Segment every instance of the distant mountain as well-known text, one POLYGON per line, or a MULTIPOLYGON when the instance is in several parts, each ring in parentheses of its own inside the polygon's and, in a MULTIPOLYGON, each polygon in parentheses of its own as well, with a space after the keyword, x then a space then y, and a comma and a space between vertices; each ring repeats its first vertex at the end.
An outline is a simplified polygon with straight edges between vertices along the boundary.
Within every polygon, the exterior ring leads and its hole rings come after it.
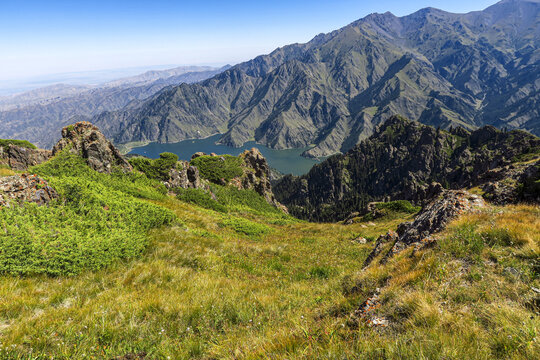
POLYGON ((56 84, 32 90, 22 93, 0 97, 0 111, 5 111, 38 104, 43 105, 60 100, 61 99, 79 94, 92 88, 94 86, 86 85, 78 85, 56 84))
POLYGON ((231 67, 227 66, 222 68, 196 67, 182 67, 168 70, 148 72, 138 76, 126 78, 104 84, 98 87, 58 85, 48 87, 13 96, 0 98, 0 111, 3 106, 6 110, 0 112, 0 138, 16 138, 28 140, 41 147, 50 148, 59 138, 61 128, 75 120, 86 119, 106 111, 120 110, 126 107, 137 108, 141 102, 166 87, 183 83, 193 83, 207 79, 231 67))
MULTIPOLYGON (((102 87, 112 87, 129 86, 146 84, 163 79, 169 79, 183 75, 205 72, 213 72, 219 69, 208 66, 182 66, 164 70, 151 70, 139 75, 119 79, 105 83, 102 87)), ((231 67, 226 65, 225 69, 231 67)))
POLYGON ((372 14, 334 32, 319 35, 306 44, 293 44, 236 66, 202 83, 191 85, 185 84, 161 91, 138 108, 100 114, 93 119, 101 128, 110 127, 107 135, 120 143, 145 140, 149 141, 172 142, 223 132, 220 143, 236 146, 252 139, 276 149, 316 145, 304 154, 310 156, 323 156, 345 151, 372 133, 376 126, 394 114, 399 114, 426 124, 447 128, 458 125, 471 129, 487 124, 504 127, 524 129, 540 135, 540 3, 536 0, 505 0, 482 11, 465 14, 454 14, 431 8, 426 8, 407 16, 397 17, 390 13, 372 14))
POLYGON ((277 200, 286 206, 292 214, 298 217, 316 221, 329 221, 342 220, 352 212, 364 210, 370 201, 409 200, 417 203, 429 198, 433 182, 438 182, 447 188, 458 189, 474 186, 497 179, 498 173, 489 171, 498 168, 512 171, 509 165, 521 159, 526 160, 540 157, 540 138, 520 130, 502 131, 488 125, 471 132, 459 127, 446 131, 394 116, 381 125, 370 138, 364 140, 346 153, 335 155, 314 166, 308 174, 299 177, 288 175, 277 181, 273 187, 277 200))

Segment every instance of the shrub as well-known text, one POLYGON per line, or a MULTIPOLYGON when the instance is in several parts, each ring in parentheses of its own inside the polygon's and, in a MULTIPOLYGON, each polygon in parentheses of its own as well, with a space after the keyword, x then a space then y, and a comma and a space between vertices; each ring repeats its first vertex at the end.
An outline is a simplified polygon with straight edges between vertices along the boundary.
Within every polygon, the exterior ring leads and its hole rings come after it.
POLYGON ((113 172, 111 175, 99 173, 88 167, 83 159, 76 155, 63 151, 49 161, 32 168, 29 171, 48 179, 63 177, 77 177, 84 178, 93 182, 102 184, 106 186, 136 197, 157 200, 163 199, 167 191, 164 185, 157 181, 150 179, 143 174, 118 172, 113 172))
POLYGON ((281 214, 281 211, 267 202, 260 194, 253 190, 240 190, 231 186, 212 185, 212 190, 216 197, 218 202, 230 209, 247 208, 259 213, 268 213, 281 214))
POLYGON ((182 201, 198 205, 199 206, 216 211, 225 213, 227 212, 227 208, 213 199, 208 193, 201 189, 186 189, 178 188, 174 190, 177 194, 177 198, 182 201))
POLYGON ((201 156, 191 160, 190 164, 197 167, 202 177, 216 184, 220 184, 222 179, 228 182, 235 177, 241 176, 243 173, 241 166, 242 162, 241 158, 228 155, 224 155, 222 156, 201 156))
POLYGON ((34 168, 35 172, 47 179, 60 195, 60 200, 52 202, 47 206, 37 206, 33 204, 26 204, 21 207, 2 208, 0 212, 0 273, 29 274, 43 273, 51 275, 67 275, 76 274, 85 269, 95 270, 106 266, 119 259, 130 259, 140 255, 148 243, 147 233, 149 229, 170 223, 176 218, 170 210, 136 198, 156 199, 164 196, 155 185, 155 181, 148 180, 144 175, 124 174, 100 174, 91 169, 78 156, 62 153, 50 161, 34 168))
POLYGON ((176 154, 165 152, 166 153, 161 153, 159 159, 149 159, 141 157, 132 158, 129 161, 133 168, 142 172, 149 178, 163 181, 167 181, 169 178, 169 171, 174 168, 175 168, 178 161, 178 157, 176 154))
POLYGON ((33 144, 25 140, 5 139, 0 139, 0 147, 3 147, 5 151, 9 146, 10 145, 15 145, 21 147, 32 149, 37 149, 37 147, 33 144))
POLYGON ((239 233, 242 233, 249 236, 255 236, 255 237, 263 235, 269 232, 270 228, 266 225, 253 222, 243 218, 232 217, 224 220, 220 225, 230 227, 239 233))
POLYGON ((385 209, 396 212, 407 213, 414 213, 419 212, 421 208, 417 206, 413 206, 409 201, 405 200, 396 200, 398 201, 383 202, 376 205, 377 209, 385 209))

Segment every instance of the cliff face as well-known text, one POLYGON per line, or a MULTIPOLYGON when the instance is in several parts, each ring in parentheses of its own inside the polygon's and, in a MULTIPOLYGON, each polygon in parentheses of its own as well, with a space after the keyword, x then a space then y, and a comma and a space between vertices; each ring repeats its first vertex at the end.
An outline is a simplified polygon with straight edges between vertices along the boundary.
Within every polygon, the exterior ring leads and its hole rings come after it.
POLYGON ((447 188, 457 189, 476 186, 489 181, 487 175, 490 170, 503 168, 501 178, 505 177, 506 171, 512 168, 512 163, 525 155, 540 152, 540 139, 525 132, 519 131, 504 132, 488 125, 472 132, 457 128, 444 131, 396 116, 391 118, 375 131, 374 135, 359 144, 344 155, 336 155, 313 167, 309 173, 301 177, 287 176, 278 181, 274 187, 276 198, 288 207, 291 213, 302 218, 319 221, 341 220, 352 211, 360 211, 371 201, 402 199, 420 203, 429 196, 431 182, 438 182, 447 188))
POLYGON ((39 164, 47 160, 52 156, 52 152, 50 150, 36 149, 20 146, 10 144, 6 147, 0 147, 0 163, 8 166, 15 170, 25 170, 29 167, 39 164))

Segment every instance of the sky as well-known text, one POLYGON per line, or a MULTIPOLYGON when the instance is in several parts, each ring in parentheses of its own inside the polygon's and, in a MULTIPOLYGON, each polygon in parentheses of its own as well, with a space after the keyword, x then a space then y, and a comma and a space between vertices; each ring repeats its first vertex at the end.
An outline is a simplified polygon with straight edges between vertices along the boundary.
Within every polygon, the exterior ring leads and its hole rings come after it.
POLYGON ((186 1, 154 0, 150 1, 128 0, 72 0, 68 1, 48 0, 0 0, 0 84, 52 74, 126 68, 150 68, 160 66, 235 64, 269 52, 278 47, 292 43, 308 41, 316 35, 337 29, 371 13, 389 11, 399 16, 407 15, 419 9, 429 6, 460 13, 483 9, 493 4, 495 0, 378 0, 316 0, 186 1))

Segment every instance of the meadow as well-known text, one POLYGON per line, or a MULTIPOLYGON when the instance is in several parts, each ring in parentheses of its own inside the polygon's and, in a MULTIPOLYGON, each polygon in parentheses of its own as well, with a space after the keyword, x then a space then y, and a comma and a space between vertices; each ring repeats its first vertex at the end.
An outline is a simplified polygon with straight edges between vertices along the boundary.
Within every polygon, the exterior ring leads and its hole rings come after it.
MULTIPOLYGON (((62 223, 68 233, 83 228, 97 244, 140 247, 133 253, 98 251, 91 245, 78 257, 83 263, 72 271, 4 271, 0 278, 0 359, 494 359, 535 359, 540 356, 538 302, 532 287, 540 289, 538 256, 540 243, 540 208, 526 205, 487 208, 478 213, 459 218, 438 239, 437 246, 412 254, 409 248, 382 266, 377 259, 365 270, 361 267, 376 237, 415 215, 411 212, 348 225, 303 222, 261 205, 252 193, 243 197, 234 190, 216 187, 222 193, 218 211, 195 195, 166 196, 156 183, 138 175, 93 173, 69 156, 34 169, 62 191, 64 202, 45 208, 28 207, 34 212, 48 214, 53 222, 62 220, 54 213, 63 209, 74 221, 62 223), (391 321, 387 328, 372 328, 366 323, 352 324, 350 314, 379 287, 382 305, 377 312, 391 321), (109 231, 88 229, 84 217, 109 231), (354 240, 360 236, 369 240, 365 245, 354 240)), ((40 235, 32 239, 48 239, 40 222, 44 218, 36 216, 24 233, 40 235)), ((33 241, 35 249, 49 248, 33 241)))

